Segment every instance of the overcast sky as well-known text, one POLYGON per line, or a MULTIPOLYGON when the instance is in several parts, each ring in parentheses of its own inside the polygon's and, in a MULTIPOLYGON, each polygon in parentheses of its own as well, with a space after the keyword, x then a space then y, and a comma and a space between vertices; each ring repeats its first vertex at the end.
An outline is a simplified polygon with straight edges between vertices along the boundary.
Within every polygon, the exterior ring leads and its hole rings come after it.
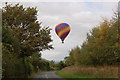
MULTIPOLYGON (((85 0, 78 1, 74 0, 76 2, 72 2, 73 0, 68 1, 64 2, 39 2, 36 0, 33 2, 18 2, 21 4, 25 6, 26 7, 37 7, 38 13, 38 20, 43 23, 41 24, 44 26, 50 26, 48 27, 52 28, 51 35, 53 40, 52 45, 53 43, 54 50, 47 50, 43 52, 42 53, 42 58, 44 58, 48 60, 52 60, 59 61, 65 59, 63 58, 69 55, 69 51, 73 48, 77 46, 83 45, 82 44, 86 38, 87 31, 88 33, 93 27, 98 26, 101 21, 102 21, 102 17, 109 19, 113 16, 113 12, 116 11, 117 5, 117 0, 113 1, 114 0, 109 0, 112 2, 108 2, 108 0, 101 2, 97 2, 85 0), (61 41, 57 35, 56 36, 55 30, 55 26, 62 22, 69 23, 71 30, 69 34, 65 40, 63 45, 61 42, 61 41)), ((3 1, 7 1, 9 0, 5 0, 3 1)), ((17 1, 16 3, 18 3, 17 1)))

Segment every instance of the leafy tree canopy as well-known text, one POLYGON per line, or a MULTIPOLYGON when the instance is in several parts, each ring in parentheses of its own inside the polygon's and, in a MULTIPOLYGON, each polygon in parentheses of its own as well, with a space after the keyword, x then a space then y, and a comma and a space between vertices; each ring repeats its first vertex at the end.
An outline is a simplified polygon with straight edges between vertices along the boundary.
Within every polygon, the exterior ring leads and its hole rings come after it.
POLYGON ((52 42, 51 36, 50 33, 51 29, 48 27, 43 27, 39 25, 42 24, 37 21, 37 12, 36 8, 31 7, 25 8, 24 9, 23 5, 21 5, 17 4, 15 5, 7 4, 7 2, 5 7, 3 7, 2 12, 2 24, 3 22, 2 26, 6 27, 11 29, 11 30, 18 39, 20 43, 21 52, 20 55, 22 57, 27 56, 31 56, 33 53, 41 51, 48 49, 53 49, 52 45, 49 43, 52 42))

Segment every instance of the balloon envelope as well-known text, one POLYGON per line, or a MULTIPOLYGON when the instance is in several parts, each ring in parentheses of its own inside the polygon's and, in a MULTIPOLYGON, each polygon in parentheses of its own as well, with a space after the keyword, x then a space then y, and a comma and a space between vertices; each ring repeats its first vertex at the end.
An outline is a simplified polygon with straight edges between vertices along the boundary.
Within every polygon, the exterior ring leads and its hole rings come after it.
POLYGON ((66 23, 61 23, 57 25, 56 24, 55 31, 56 33, 62 41, 62 44, 65 38, 66 38, 70 31, 70 26, 66 23))

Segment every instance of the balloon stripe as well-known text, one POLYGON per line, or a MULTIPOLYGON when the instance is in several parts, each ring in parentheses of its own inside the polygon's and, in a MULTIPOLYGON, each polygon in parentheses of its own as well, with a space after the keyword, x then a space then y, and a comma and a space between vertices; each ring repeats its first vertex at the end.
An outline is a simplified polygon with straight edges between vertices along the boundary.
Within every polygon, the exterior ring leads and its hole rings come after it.
POLYGON ((61 29, 56 32, 59 33, 62 31, 64 31, 64 29, 65 29, 70 26, 66 26, 61 29))
POLYGON ((69 33, 68 31, 67 33, 63 35, 64 39, 66 38, 69 33))
POLYGON ((62 41, 63 42, 65 38, 66 38, 70 31, 70 26, 66 23, 62 23, 58 24, 55 28, 55 31, 56 33, 62 41))
POLYGON ((69 26, 58 26, 60 27, 56 28, 56 32, 58 33, 63 29, 69 26))
POLYGON ((63 42, 65 38, 66 35, 67 37, 68 32, 66 33, 62 36, 60 37, 63 42))
POLYGON ((70 25, 63 23, 65 24, 62 24, 55 28, 56 32, 57 32, 64 28, 65 27, 70 25))
POLYGON ((66 38, 69 33, 70 30, 66 32, 59 37, 62 39, 62 41, 66 38))
POLYGON ((70 30, 69 30, 65 32, 59 37, 61 37, 68 32, 70 32, 70 30))
POLYGON ((61 24, 63 24, 65 23, 60 23, 60 24, 58 24, 55 28, 59 27, 61 24))
POLYGON ((69 26, 69 25, 65 23, 61 23, 59 24, 54 28, 57 28, 59 26, 69 26))
POLYGON ((66 32, 70 30, 70 27, 66 27, 64 30, 58 33, 58 36, 60 36, 66 32))

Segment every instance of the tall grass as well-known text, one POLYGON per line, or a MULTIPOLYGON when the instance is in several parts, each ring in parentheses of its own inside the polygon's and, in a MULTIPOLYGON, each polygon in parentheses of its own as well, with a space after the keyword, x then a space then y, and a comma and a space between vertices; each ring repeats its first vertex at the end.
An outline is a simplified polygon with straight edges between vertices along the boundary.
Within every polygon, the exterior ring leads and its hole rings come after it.
POLYGON ((91 76, 97 78, 118 78, 118 67, 114 66, 99 66, 95 67, 91 66, 69 66, 71 67, 67 67, 61 70, 64 71, 62 72, 77 74, 84 76, 91 76))

